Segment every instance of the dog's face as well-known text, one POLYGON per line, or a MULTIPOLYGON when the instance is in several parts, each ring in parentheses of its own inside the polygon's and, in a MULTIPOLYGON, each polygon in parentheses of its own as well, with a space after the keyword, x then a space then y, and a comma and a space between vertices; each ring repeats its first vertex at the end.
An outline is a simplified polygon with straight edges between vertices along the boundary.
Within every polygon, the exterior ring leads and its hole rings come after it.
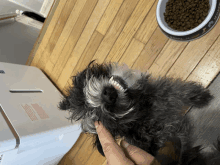
POLYGON ((73 78, 73 88, 68 89, 69 95, 65 97, 63 101, 60 103, 59 108, 63 110, 69 110, 72 114, 71 119, 76 120, 82 119, 82 127, 83 131, 92 133, 96 133, 94 122, 97 120, 101 121, 107 128, 114 127, 118 127, 113 123, 128 122, 134 120, 131 116, 126 118, 126 116, 134 110, 135 98, 136 97, 132 92, 139 88, 138 82, 142 77, 147 75, 140 72, 129 69, 126 65, 119 66, 119 65, 115 63, 105 64, 100 65, 96 64, 90 64, 85 70, 78 74, 73 78))

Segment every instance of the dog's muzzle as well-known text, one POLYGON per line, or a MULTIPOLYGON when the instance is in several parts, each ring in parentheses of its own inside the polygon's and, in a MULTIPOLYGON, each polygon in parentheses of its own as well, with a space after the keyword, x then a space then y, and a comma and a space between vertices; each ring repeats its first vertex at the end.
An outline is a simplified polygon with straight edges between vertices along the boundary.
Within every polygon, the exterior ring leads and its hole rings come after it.
POLYGON ((102 97, 106 103, 110 104, 114 104, 115 103, 117 98, 118 98, 118 94, 115 88, 111 86, 110 87, 106 87, 104 88, 102 93, 102 97))
POLYGON ((118 92, 125 92, 127 90, 127 86, 123 79, 118 76, 112 76, 109 80, 109 84, 110 82, 111 86, 108 86, 104 87, 103 91, 102 92, 102 97, 105 102, 109 104, 114 104, 116 101, 118 97, 118 92))

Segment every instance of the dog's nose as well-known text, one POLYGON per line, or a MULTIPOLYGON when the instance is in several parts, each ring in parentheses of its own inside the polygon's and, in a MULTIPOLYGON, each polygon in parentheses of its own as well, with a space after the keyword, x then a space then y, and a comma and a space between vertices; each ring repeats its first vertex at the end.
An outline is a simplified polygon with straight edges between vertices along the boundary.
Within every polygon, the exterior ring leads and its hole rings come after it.
POLYGON ((109 104, 114 104, 115 103, 118 96, 117 90, 113 87, 105 87, 102 93, 102 97, 106 103, 107 102, 109 104))

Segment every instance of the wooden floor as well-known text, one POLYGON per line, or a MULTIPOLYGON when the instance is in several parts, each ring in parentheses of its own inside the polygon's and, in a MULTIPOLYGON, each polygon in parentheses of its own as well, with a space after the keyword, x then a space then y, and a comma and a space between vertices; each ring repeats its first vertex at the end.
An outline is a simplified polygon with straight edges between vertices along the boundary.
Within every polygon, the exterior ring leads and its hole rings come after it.
MULTIPOLYGON (((165 76, 180 77, 187 81, 191 80, 201 82, 206 88, 218 73, 220 68, 220 20, 210 32, 201 38, 190 42, 178 42, 168 39, 159 29, 156 19, 156 7, 158 0, 57 0, 49 14, 26 64, 38 67, 46 74, 57 87, 61 91, 65 94, 65 88, 72 84, 70 77, 83 69, 91 60, 96 59, 98 63, 112 61, 126 64, 134 69, 138 69, 144 72, 148 71, 156 76, 165 76)), ((77 142, 64 158, 63 164, 90 165, 101 165, 106 163, 105 158, 101 157, 97 151, 92 149, 91 143, 92 139, 85 134, 81 134, 77 142)))

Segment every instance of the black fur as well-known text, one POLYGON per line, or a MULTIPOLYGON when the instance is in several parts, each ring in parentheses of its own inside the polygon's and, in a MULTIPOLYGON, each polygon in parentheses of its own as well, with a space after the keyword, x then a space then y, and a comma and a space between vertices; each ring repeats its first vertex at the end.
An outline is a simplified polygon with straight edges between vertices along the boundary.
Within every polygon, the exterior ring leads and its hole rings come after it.
MULTIPOLYGON (((126 95, 126 99, 122 101, 127 104, 122 104, 120 96, 112 92, 116 101, 110 101, 105 98, 101 98, 104 107, 110 113, 104 114, 100 107, 92 107, 86 100, 87 98, 84 90, 90 78, 94 76, 97 80, 103 77, 110 80, 114 66, 111 64, 101 64, 101 65, 91 62, 87 68, 73 77, 73 86, 68 89, 69 94, 60 102, 59 107, 62 110, 69 110, 72 114, 69 119, 74 120, 85 119, 90 114, 95 113, 99 122, 100 120, 105 127, 109 130, 114 138, 120 137, 124 137, 127 142, 140 148, 155 156, 156 159, 165 165, 171 164, 176 165, 201 165, 203 164, 218 165, 215 163, 220 162, 220 141, 219 141, 214 155, 204 155, 199 151, 203 150, 202 146, 193 147, 193 142, 191 137, 192 133, 192 126, 188 119, 183 114, 183 106, 194 106, 199 108, 208 105, 213 97, 207 89, 194 82, 185 82, 180 79, 175 79, 164 77, 156 79, 151 77, 151 75, 142 73, 140 78, 136 80, 135 84, 131 86, 127 86, 126 95), (167 141, 172 142, 174 149, 179 160, 174 160, 166 155, 160 154, 160 149, 164 147, 167 141), (122 113, 122 114, 132 108, 133 106, 134 110, 120 118, 112 118, 113 114, 122 113)), ((104 156, 103 150, 97 135, 95 134, 95 140, 94 144, 100 153, 104 156)), ((124 81, 123 87, 126 85, 126 81, 124 81)))

